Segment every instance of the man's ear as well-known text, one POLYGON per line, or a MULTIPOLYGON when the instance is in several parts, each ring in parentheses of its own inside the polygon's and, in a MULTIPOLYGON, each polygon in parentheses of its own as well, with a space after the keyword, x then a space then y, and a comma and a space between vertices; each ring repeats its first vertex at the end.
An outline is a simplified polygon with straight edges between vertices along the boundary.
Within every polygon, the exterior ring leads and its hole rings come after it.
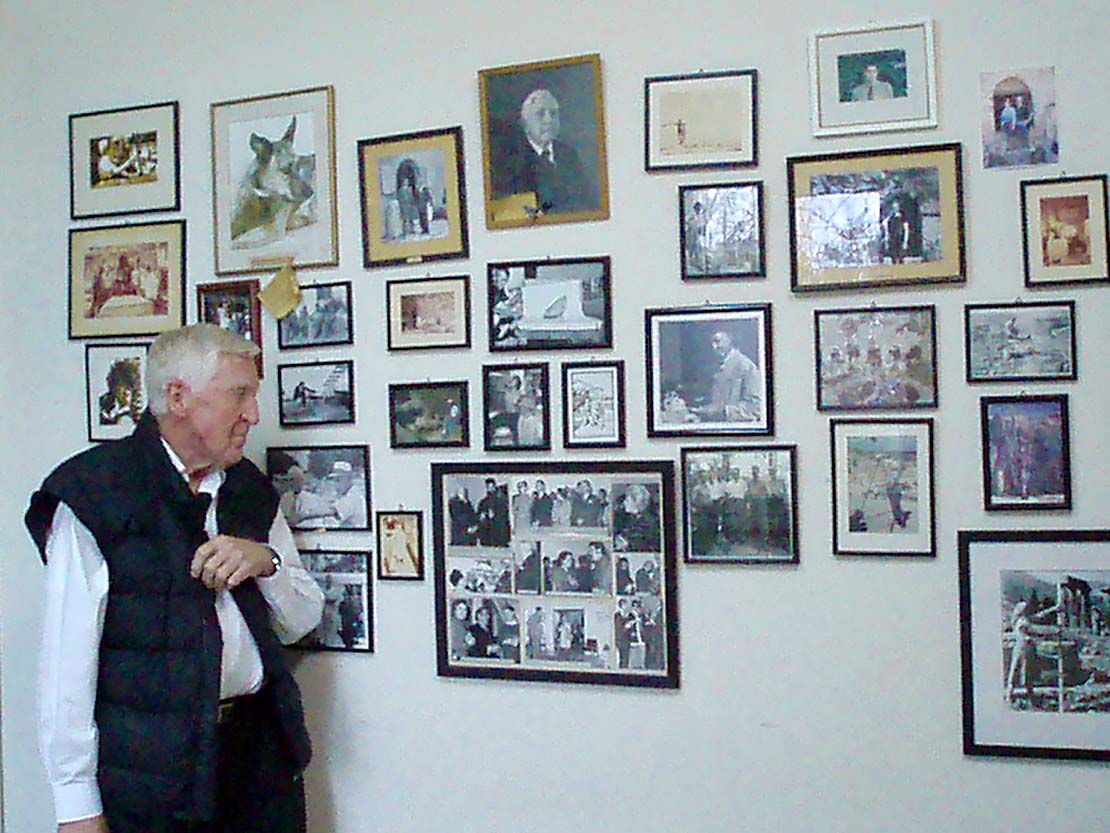
POLYGON ((173 379, 166 384, 166 396, 168 407, 168 413, 176 417, 180 417, 184 416, 188 406, 188 401, 191 395, 191 389, 185 382, 180 379, 173 379))

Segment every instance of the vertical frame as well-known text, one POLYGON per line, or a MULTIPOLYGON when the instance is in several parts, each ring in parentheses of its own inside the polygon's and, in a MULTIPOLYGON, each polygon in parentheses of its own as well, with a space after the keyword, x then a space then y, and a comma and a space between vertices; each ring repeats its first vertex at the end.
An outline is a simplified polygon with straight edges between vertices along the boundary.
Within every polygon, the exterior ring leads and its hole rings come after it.
POLYGON ((739 182, 708 185, 679 186, 679 220, 681 273, 683 281, 719 279, 766 277, 762 182, 739 182))
POLYGON ((625 420, 624 362, 619 360, 610 362, 565 362, 561 364, 562 384, 562 410, 563 444, 565 448, 622 448, 626 446, 625 420))
POLYGON ((145 343, 114 343, 101 345, 85 345, 87 426, 89 442, 96 442, 123 438, 132 432, 147 405, 145 386, 146 357, 150 346, 145 343))
POLYGON ((264 367, 261 332, 261 305, 258 297, 259 287, 258 279, 196 285, 198 322, 213 324, 233 332, 253 342, 260 350, 256 358, 256 369, 261 379, 264 367))
POLYGON ((1110 225, 1107 220, 1107 175, 1022 181, 1021 186, 1023 257, 1026 286, 1030 288, 1058 285, 1080 285, 1110 281, 1110 225))
POLYGON ((1063 394, 1026 395, 982 396, 980 404, 981 440, 984 506, 986 511, 1071 510, 1071 483, 1068 396, 1063 394))
POLYGON ((423 512, 399 510, 377 511, 375 525, 377 533, 378 567, 378 579, 392 581, 424 581, 423 512))
POLYGON ((302 550, 299 555, 305 567, 322 588, 325 602, 320 623, 313 631, 296 643, 294 647, 315 651, 374 652, 373 600, 372 583, 369 567, 370 552, 354 550, 302 550))
POLYGON ((528 364, 484 365, 482 369, 484 445, 485 451, 547 450, 551 449, 550 424, 550 386, 548 365, 543 363, 528 364))

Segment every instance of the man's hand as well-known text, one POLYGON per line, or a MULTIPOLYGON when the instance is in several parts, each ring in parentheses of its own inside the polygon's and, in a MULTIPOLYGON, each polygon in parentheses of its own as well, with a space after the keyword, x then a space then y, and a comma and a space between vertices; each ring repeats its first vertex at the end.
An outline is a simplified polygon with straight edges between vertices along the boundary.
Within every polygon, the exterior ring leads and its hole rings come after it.
POLYGON ((76 821, 59 824, 57 828, 58 833, 109 833, 109 829, 106 821, 103 815, 93 817, 76 821))
POLYGON ((212 590, 233 589, 248 579, 257 576, 269 576, 275 572, 272 552, 267 546, 247 539, 218 535, 197 548, 190 566, 190 574, 212 590))

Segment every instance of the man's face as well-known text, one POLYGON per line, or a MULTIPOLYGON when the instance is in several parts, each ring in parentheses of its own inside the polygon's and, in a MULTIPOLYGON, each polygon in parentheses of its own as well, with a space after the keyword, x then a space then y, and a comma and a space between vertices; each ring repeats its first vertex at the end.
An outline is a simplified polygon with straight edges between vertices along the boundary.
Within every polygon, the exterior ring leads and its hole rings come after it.
POLYGON ((522 119, 525 131, 530 141, 543 148, 555 140, 560 130, 559 105, 555 98, 549 93, 543 92, 530 102, 529 106, 522 111, 522 119))
POLYGON ((353 473, 350 471, 333 471, 329 476, 329 480, 339 495, 343 495, 347 493, 351 487, 353 480, 353 473))
POLYGON ((878 78, 878 68, 874 65, 868 65, 865 69, 865 78, 868 84, 874 84, 878 78))
POLYGON ((217 373, 199 393, 185 389, 183 404, 184 410, 183 417, 197 451, 199 464, 227 468, 241 460, 250 427, 259 422, 257 395, 259 384, 253 358, 230 354, 222 354, 219 359, 217 373))
POLYGON ((728 354, 731 344, 727 336, 721 332, 713 336, 712 343, 713 350, 722 358, 728 354))

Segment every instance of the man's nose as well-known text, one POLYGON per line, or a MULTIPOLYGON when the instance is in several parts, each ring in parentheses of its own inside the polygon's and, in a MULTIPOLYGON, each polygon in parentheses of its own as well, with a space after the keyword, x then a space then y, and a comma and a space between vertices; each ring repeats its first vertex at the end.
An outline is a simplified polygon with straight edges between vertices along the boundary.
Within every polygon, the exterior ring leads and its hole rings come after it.
POLYGON ((260 421, 258 400, 257 395, 251 396, 243 411, 242 417, 251 425, 255 425, 260 421))

